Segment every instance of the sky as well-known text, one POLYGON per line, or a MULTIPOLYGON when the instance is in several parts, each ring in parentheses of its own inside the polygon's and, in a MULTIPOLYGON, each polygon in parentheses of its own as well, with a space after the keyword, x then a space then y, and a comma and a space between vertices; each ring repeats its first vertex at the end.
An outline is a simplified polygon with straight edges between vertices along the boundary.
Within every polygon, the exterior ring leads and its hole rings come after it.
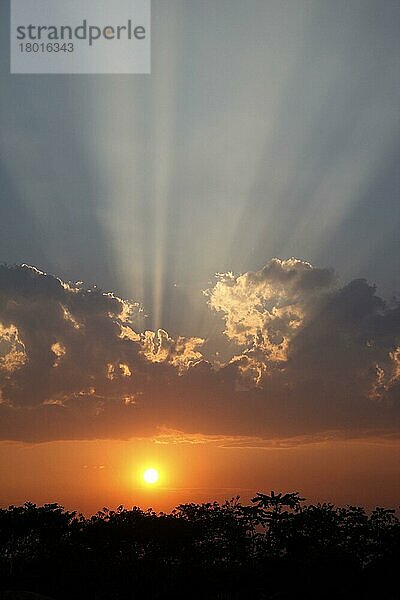
POLYGON ((251 494, 268 489, 298 490, 308 498, 343 502, 397 504, 399 495, 400 367, 399 183, 400 9, 398 1, 261 0, 152 0, 152 75, 9 75, 9 13, 6 1, 0 6, 0 190, 0 503, 56 500, 79 510, 92 511, 106 504, 149 504, 163 509, 182 501, 251 494), (161 477, 157 489, 146 490, 137 473, 152 463, 159 465, 161 477))

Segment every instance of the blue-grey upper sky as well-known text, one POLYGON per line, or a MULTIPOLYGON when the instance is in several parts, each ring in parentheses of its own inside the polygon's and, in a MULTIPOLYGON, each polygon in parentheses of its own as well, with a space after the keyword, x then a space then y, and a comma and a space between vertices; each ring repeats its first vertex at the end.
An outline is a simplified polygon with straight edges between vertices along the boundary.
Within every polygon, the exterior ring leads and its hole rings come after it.
POLYGON ((361 0, 153 0, 152 74, 123 76, 75 75, 9 75, 9 14, 5 1, 1 7, 0 179, 0 262, 31 264, 69 280, 85 280, 144 303, 152 328, 162 325, 174 333, 206 335, 205 300, 201 293, 216 272, 258 270, 274 256, 286 258, 294 256, 322 267, 333 267, 343 281, 364 276, 387 298, 400 292, 399 263, 399 194, 400 4, 396 0, 361 0))

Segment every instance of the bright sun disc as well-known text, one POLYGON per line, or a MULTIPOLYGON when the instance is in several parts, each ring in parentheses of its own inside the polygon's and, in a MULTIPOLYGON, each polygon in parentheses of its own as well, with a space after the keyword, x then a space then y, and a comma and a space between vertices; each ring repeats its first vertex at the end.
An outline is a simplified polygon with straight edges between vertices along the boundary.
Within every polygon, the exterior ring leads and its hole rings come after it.
POLYGON ((159 475, 157 470, 153 468, 149 468, 144 471, 143 476, 144 481, 149 484, 153 484, 157 482, 159 475))

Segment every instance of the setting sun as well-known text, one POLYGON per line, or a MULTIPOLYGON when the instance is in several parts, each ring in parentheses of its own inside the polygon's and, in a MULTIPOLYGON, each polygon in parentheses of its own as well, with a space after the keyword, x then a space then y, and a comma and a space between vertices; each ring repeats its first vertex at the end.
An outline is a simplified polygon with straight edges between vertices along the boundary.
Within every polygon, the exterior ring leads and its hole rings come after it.
POLYGON ((154 484, 158 481, 159 477, 159 474, 156 468, 149 468, 144 471, 143 476, 144 481, 148 484, 154 484))

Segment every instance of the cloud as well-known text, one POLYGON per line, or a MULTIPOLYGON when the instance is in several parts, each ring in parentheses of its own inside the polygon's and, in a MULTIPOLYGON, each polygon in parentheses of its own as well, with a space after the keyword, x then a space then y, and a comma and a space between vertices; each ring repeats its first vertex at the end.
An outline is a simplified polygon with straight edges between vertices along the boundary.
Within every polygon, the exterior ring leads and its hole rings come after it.
POLYGON ((169 336, 166 331, 159 329, 157 332, 145 331, 141 341, 144 347, 142 351, 147 360, 156 363, 168 363, 176 367, 180 373, 193 366, 202 360, 202 354, 198 350, 204 343, 205 340, 195 337, 187 338, 180 336, 175 340, 169 336))
POLYGON ((87 288, 80 283, 68 284, 33 267, 23 265, 19 267, 0 267, 0 339, 2 344, 1 371, 1 385, 4 398, 13 406, 33 407, 51 403, 67 404, 69 400, 78 394, 87 393, 91 396, 107 399, 121 393, 137 391, 150 375, 154 362, 167 368, 172 365, 182 371, 201 355, 195 350, 202 340, 181 337, 173 341, 165 331, 136 333, 134 323, 142 309, 137 304, 128 302, 111 293, 105 293, 95 287, 87 288))
POLYGON ((209 307, 222 317, 226 327, 220 345, 226 344, 227 359, 223 362, 213 362, 207 354, 207 341, 199 337, 171 336, 164 330, 150 331, 142 328, 143 312, 138 304, 81 283, 66 283, 31 266, 0 267, 0 438, 30 441, 61 439, 122 438, 156 435, 161 431, 181 432, 183 439, 201 439, 192 436, 223 436, 264 440, 322 439, 332 435, 339 437, 396 436, 400 430, 400 304, 387 305, 365 280, 355 280, 340 288, 332 270, 316 268, 304 261, 292 258, 287 260, 273 259, 260 270, 236 276, 231 273, 218 275, 214 286, 206 292, 209 307))
POLYGON ((231 273, 217 275, 218 280, 213 289, 205 292, 209 299, 209 304, 212 309, 222 312, 226 327, 225 335, 240 346, 262 351, 262 362, 286 361, 290 342, 297 330, 301 328, 310 311, 310 307, 333 282, 333 272, 326 269, 318 269, 306 262, 294 258, 283 260, 275 258, 258 272, 249 272, 236 277, 231 273))

